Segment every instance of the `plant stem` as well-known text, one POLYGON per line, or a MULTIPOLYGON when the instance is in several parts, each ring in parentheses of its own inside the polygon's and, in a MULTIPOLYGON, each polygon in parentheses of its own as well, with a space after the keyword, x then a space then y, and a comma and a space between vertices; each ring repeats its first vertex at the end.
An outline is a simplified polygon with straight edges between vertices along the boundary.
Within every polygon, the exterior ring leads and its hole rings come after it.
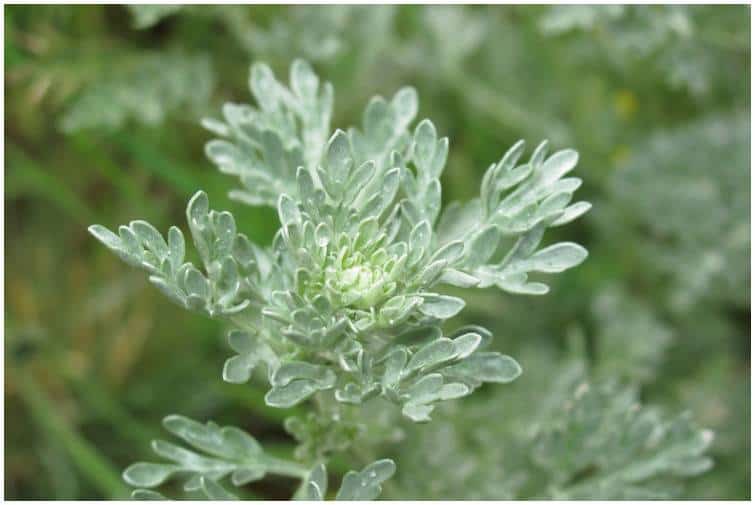
POLYGON ((278 458, 272 456, 266 455, 264 461, 266 466, 267 472, 283 476, 292 477, 302 479, 306 478, 309 472, 307 468, 300 464, 295 462, 278 458))

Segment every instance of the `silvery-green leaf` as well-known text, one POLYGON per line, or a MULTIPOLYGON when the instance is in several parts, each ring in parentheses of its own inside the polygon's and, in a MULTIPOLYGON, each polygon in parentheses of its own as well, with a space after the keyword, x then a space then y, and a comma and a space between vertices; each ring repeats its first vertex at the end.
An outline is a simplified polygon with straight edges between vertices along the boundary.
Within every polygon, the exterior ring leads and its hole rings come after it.
POLYGON ((482 382, 507 383, 516 379, 521 373, 521 368, 517 362, 511 357, 495 352, 479 352, 473 354, 457 364, 447 367, 442 370, 444 374, 476 380, 482 382))
MULTIPOLYGON (((115 234, 103 226, 99 225, 92 225, 87 229, 94 237, 115 253, 124 261, 133 266, 141 267, 141 250, 134 241, 134 247, 131 248, 125 244, 122 238, 124 232, 121 232, 121 236, 115 234)), ((129 230, 128 233, 133 235, 129 230)), ((128 228, 123 227, 127 230, 128 228)))
POLYGON ((289 408, 299 403, 309 397, 319 389, 314 381, 304 379, 298 379, 290 382, 283 386, 276 386, 269 390, 265 397, 266 404, 272 407, 281 408, 289 408))
POLYGON ((315 97, 319 83, 319 79, 307 62, 298 58, 292 63, 290 71, 290 77, 291 87, 294 92, 301 97, 305 97, 311 99, 315 97))
POLYGON ((412 421, 420 423, 424 422, 428 422, 432 419, 428 416, 434 409, 434 405, 422 404, 405 404, 402 408, 402 414, 411 419, 412 421))
POLYGON ((428 368, 434 366, 443 362, 451 360, 456 356, 457 352, 454 342, 447 338, 439 338, 423 346, 413 355, 406 366, 406 373, 423 368, 428 368))
POLYGON ((250 378, 252 372, 262 357, 257 353, 253 347, 247 348, 240 350, 234 347, 239 354, 226 360, 223 369, 222 375, 224 380, 231 383, 241 384, 247 382, 250 378))
POLYGON ((405 394, 407 398, 407 403, 416 404, 421 404, 428 403, 436 399, 439 392, 443 385, 443 376, 438 373, 433 373, 422 377, 413 384, 407 388, 405 394))
POLYGON ((267 64, 257 62, 252 65, 250 74, 249 85, 254 95, 261 107, 273 107, 277 105, 278 101, 278 84, 275 79, 272 71, 267 64))
POLYGON ((262 448, 259 444, 256 439, 246 432, 238 428, 230 426, 220 428, 219 433, 222 440, 222 447, 218 446, 216 455, 220 455, 221 450, 226 456, 231 455, 237 458, 248 460, 262 453, 262 448))
POLYGON ((381 211, 385 209, 394 199, 399 185, 399 169, 391 169, 385 176, 381 190, 381 211))
POLYGON ((173 474, 181 468, 171 464, 143 463, 135 463, 127 468, 123 473, 124 480, 130 485, 138 487, 144 487, 148 488, 158 486, 173 474))
POLYGON ((342 481, 341 486, 336 496, 336 500, 346 500, 357 501, 372 500, 378 497, 382 490, 381 484, 386 480, 393 476, 396 468, 395 463, 389 459, 385 459, 374 462, 367 466, 361 472, 351 471, 347 472, 342 481))
POLYGON ((431 223, 435 223, 441 207, 442 191, 441 185, 439 179, 434 179, 429 182, 418 200, 418 204, 424 209, 422 213, 431 223))
POLYGON ((574 193, 578 188, 582 186, 582 180, 577 177, 568 177, 559 180, 550 185, 548 189, 549 196, 543 199, 542 203, 546 203, 550 198, 554 198, 561 193, 574 193))
POLYGON ((305 362, 284 362, 275 372, 272 378, 272 384, 277 387, 281 387, 286 386, 294 380, 299 379, 306 379, 315 383, 320 387, 324 388, 333 387, 336 377, 332 370, 324 366, 320 366, 305 362))
POLYGON ((404 128, 413 120, 417 113, 418 107, 418 101, 417 92, 413 87, 407 86, 401 88, 394 96, 391 103, 393 110, 397 112, 397 126, 404 128))
POLYGON ((503 191, 513 187, 520 183, 529 177, 532 173, 533 168, 531 164, 526 164, 515 167, 504 173, 498 179, 496 183, 496 191, 503 191))
POLYGON ((475 333, 481 337, 481 341, 478 347, 480 349, 484 348, 492 341, 493 335, 491 331, 481 326, 477 325, 464 325, 453 332, 450 336, 450 338, 455 339, 459 337, 468 333, 475 333))
POLYGON ((481 207, 481 203, 478 197, 462 205, 458 202, 453 202, 447 206, 441 215, 437 228, 440 243, 446 243, 453 240, 464 239, 469 234, 470 230, 474 230, 480 227, 481 207))
POLYGON ((203 490, 210 499, 231 499, 231 495, 216 482, 229 477, 232 484, 239 486, 261 478, 267 473, 298 477, 305 474, 305 469, 294 462, 273 457, 263 453, 262 449, 253 437, 239 429, 231 426, 221 427, 212 422, 202 424, 182 416, 173 415, 164 419, 165 427, 188 444, 190 449, 168 442, 159 440, 153 441, 152 447, 155 453, 176 464, 138 463, 131 466, 124 472, 124 479, 130 484, 145 487, 152 487, 158 485, 175 474, 188 477, 182 487, 189 492, 203 490))
POLYGON ((432 235, 432 230, 430 225, 427 221, 423 220, 416 225, 410 233, 409 244, 410 250, 426 250, 429 246, 432 235))
POLYGON ((480 282, 480 279, 462 271, 451 268, 446 268, 440 278, 440 282, 446 284, 463 288, 468 288, 477 286, 480 282))
POLYGON ((515 184, 511 179, 515 179, 512 175, 513 168, 518 160, 524 152, 525 142, 521 140, 516 143, 507 151, 499 162, 490 166, 484 175, 480 191, 486 215, 490 213, 495 207, 498 192, 515 184))
POLYGON ((203 300, 208 299, 210 294, 210 287, 209 282, 199 270, 192 266, 186 271, 184 279, 184 286, 187 294, 196 296, 203 300))
POLYGON ((490 260, 491 256, 495 253, 501 238, 501 234, 497 227, 493 225, 489 225, 478 232, 472 237, 466 249, 466 256, 464 264, 470 267, 473 267, 484 264, 490 260))
POLYGON ((572 192, 562 192, 558 193, 553 193, 540 203, 537 210, 537 214, 541 216, 547 216, 560 215, 565 207, 568 205, 572 197, 572 192))
POLYGON ((459 336, 452 341, 455 349, 455 358, 460 360, 466 358, 476 350, 482 342, 482 336, 477 333, 471 333, 471 332, 459 336))
POLYGON ((238 293, 240 286, 240 280, 236 263, 230 256, 226 256, 220 263, 220 273, 215 283, 215 286, 220 295, 218 302, 221 305, 226 306, 232 303, 238 293))
POLYGON ((148 501, 164 501, 168 499, 161 494, 154 491, 143 489, 135 489, 131 494, 131 500, 148 501))
POLYGON ((452 265, 463 255, 465 248, 463 241, 453 241, 439 248, 431 257, 429 261, 432 262, 442 260, 446 261, 448 265, 452 265))
POLYGON ((429 166, 432 162, 436 147, 437 135, 435 127, 430 120, 426 119, 418 124, 414 134, 414 157, 416 164, 424 169, 429 166))
POLYGON ((532 154, 529 163, 535 170, 539 170, 548 153, 550 148, 548 140, 543 140, 535 149, 532 154))
POLYGON ((388 129, 391 125, 387 124, 389 119, 389 105, 383 97, 375 96, 369 100, 364 112, 363 123, 365 133, 368 137, 373 135, 381 129, 381 127, 388 129))
POLYGON ((168 247, 162 236, 152 225, 145 221, 137 220, 131 222, 130 226, 144 246, 155 254, 159 258, 167 257, 168 247))
POLYGON ((350 145, 347 135, 341 130, 337 130, 328 142, 326 150, 326 157, 327 173, 333 180, 338 182, 339 190, 348 178, 352 162, 350 145))
POLYGON ((171 226, 168 233, 168 246, 170 253, 170 258, 174 271, 177 271, 178 269, 183 263, 185 255, 185 242, 184 237, 180 229, 174 226, 171 226))
POLYGON ((187 206, 187 216, 189 224, 193 226, 196 226, 203 223, 209 212, 209 201, 206 193, 202 191, 198 191, 190 200, 187 206))
POLYGON ((324 500, 324 495, 321 491, 316 483, 310 481, 306 483, 306 487, 302 499, 309 501, 320 501, 324 500))
POLYGON ((392 387, 398 384, 408 359, 408 355, 404 347, 398 347, 389 354, 385 361, 385 368, 382 379, 382 385, 385 387, 392 387))
POLYGON ((121 241, 120 237, 101 225, 91 225, 88 229, 89 232, 102 243, 112 250, 117 251, 121 251, 121 241))
POLYGON ((216 163, 221 171, 225 173, 241 175, 239 174, 244 173, 239 170, 239 166, 243 161, 243 154, 235 145, 225 140, 211 140, 205 146, 205 153, 209 159, 216 163))
POLYGON ((447 384, 444 384, 442 388, 438 391, 438 398, 441 400, 450 400, 460 398, 469 394, 471 390, 467 385, 460 383, 451 383, 447 384))
POLYGON ((465 303, 462 299, 450 296, 433 294, 422 294, 423 302, 418 308, 423 314, 440 319, 447 319, 454 316, 463 309, 465 303))
POLYGON ((239 353, 248 353, 253 351, 256 347, 256 341, 253 333, 248 331, 236 330, 231 330, 228 334, 228 343, 233 350, 239 353))
POLYGON ((200 477, 201 488, 209 500, 225 501, 238 500, 237 496, 229 492, 213 480, 205 476, 200 477))
POLYGON ((303 167, 298 167, 296 173, 296 178, 300 199, 305 205, 305 209, 307 202, 313 204, 315 201, 315 197, 316 187, 311 175, 307 169, 303 167))
POLYGON ((529 270, 552 273, 562 272, 579 264, 586 258, 588 253, 583 247, 571 242, 563 242, 549 246, 538 251, 527 260, 526 264, 529 270))
POLYGON ((425 287, 429 287, 435 284, 438 279, 447 266, 447 260, 438 260, 427 265, 418 275, 418 285, 425 287))
POLYGON ((224 470, 228 468, 226 464, 206 458, 175 444, 161 440, 153 440, 151 446, 154 452, 164 458, 172 461, 184 468, 200 471, 211 471, 224 470))
POLYGON ((241 459, 249 459, 262 453, 262 449, 257 441, 247 433, 234 427, 228 427, 220 428, 213 424, 203 424, 179 415, 170 415, 163 420, 163 424, 167 430, 193 446, 215 456, 235 457, 241 459))
POLYGON ((255 262, 256 258, 255 249, 253 245, 246 236, 239 234, 236 238, 232 247, 232 253, 233 257, 240 265, 244 269, 249 269, 255 266, 255 262))
POLYGON ((503 259, 502 265, 527 258, 534 253, 542 238, 545 230, 545 226, 542 223, 537 225, 532 229, 521 235, 504 260, 503 259))
POLYGON ((573 169, 577 165, 579 156, 577 152, 573 150, 567 149, 556 152, 545 161, 538 172, 541 178, 539 182, 543 185, 551 184, 573 169))
POLYGON ((534 295, 543 295, 549 293, 549 288, 546 284, 537 282, 526 282, 526 273, 523 280, 517 276, 505 276, 497 279, 495 283, 498 288, 513 294, 534 295))
POLYGON ((137 259, 141 259, 143 255, 143 251, 138 238, 134 232, 128 226, 119 226, 119 234, 121 241, 121 245, 124 251, 135 260, 137 259))
POLYGON ((191 199, 188 204, 186 209, 187 219, 191 233, 193 242, 200 256, 204 262, 210 262, 211 248, 212 244, 209 243, 210 236, 209 223, 209 201, 207 195, 202 191, 198 191, 191 199))
POLYGON ((482 204, 483 217, 489 215, 495 207, 496 207, 499 195, 495 185, 495 180, 499 172, 501 171, 500 164, 492 163, 485 172, 481 183, 480 196, 482 204))
POLYGON ((279 199, 278 210, 279 218, 283 226, 301 223, 301 214, 296 203, 292 198, 285 194, 282 194, 279 199))
POLYGON ((375 162, 372 160, 368 160, 363 163, 352 171, 352 175, 346 188, 345 187, 344 201, 351 202, 370 181, 375 173, 375 162))
POLYGON ((415 296, 400 295, 390 299, 384 304, 379 313, 380 317, 391 325, 395 325, 401 322, 408 317, 412 310, 422 302, 422 298, 415 296))
POLYGON ((354 239, 354 247, 358 249, 366 248, 367 245, 370 241, 375 239, 379 229, 379 222, 377 216, 372 216, 363 220, 359 225, 357 233, 354 239))
POLYGON ((220 136, 228 136, 230 133, 230 128, 226 124, 219 120, 214 118, 202 118, 200 121, 201 126, 206 129, 220 136))
POLYGON ((212 211, 211 215, 213 218, 213 231, 216 239, 213 245, 216 257, 220 257, 230 255, 233 243, 236 237, 236 225, 233 216, 227 211, 218 212, 212 211))
POLYGON ((429 175, 435 178, 439 178, 441 175, 445 166, 448 154, 449 140, 447 137, 443 137, 438 141, 432 162, 432 163, 429 167, 429 175))
POLYGON ((321 463, 314 467, 307 477, 306 484, 304 491, 304 499, 312 501, 317 501, 324 500, 327 490, 327 472, 324 464, 321 463))
POLYGON ((592 206, 590 203, 582 201, 581 202, 577 202, 565 208, 561 216, 552 223, 553 226, 560 226, 571 222, 578 218, 590 210, 592 206))
POLYGON ((336 400, 340 402, 346 403, 357 404, 361 403, 364 397, 364 392, 362 388, 356 384, 352 383, 348 383, 341 389, 336 390, 335 395, 336 400))

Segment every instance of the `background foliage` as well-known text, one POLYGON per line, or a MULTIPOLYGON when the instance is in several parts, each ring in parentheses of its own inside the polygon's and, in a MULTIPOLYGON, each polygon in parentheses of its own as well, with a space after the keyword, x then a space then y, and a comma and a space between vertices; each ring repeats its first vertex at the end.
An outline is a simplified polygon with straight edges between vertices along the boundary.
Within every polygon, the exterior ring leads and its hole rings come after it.
MULTIPOLYGON (((284 76, 293 58, 306 57, 336 89, 334 126, 358 123, 363 104, 375 93, 390 96, 404 83, 420 91, 420 116, 429 115, 452 143, 451 157, 443 178, 445 203, 475 196, 485 168, 517 139, 551 139, 554 148, 575 147, 581 154, 577 175, 586 181, 578 196, 595 204, 589 215, 553 236, 578 241, 591 251, 582 266, 549 280, 553 291, 544 297, 509 296, 493 288, 472 294, 458 322, 483 322, 525 371, 510 387, 486 386, 476 395, 437 409, 431 423, 417 427, 375 415, 370 429, 393 441, 331 464, 334 475, 384 456, 397 460, 397 475, 384 484, 384 498, 521 498, 541 495, 580 497, 580 487, 616 482, 621 461, 588 461, 586 475, 562 454, 557 437, 531 448, 526 431, 572 400, 598 410, 607 422, 638 400, 666 420, 688 410, 697 424, 716 432, 710 451, 714 469, 688 481, 682 497, 748 499, 750 426, 749 8, 744 6, 542 7, 379 6, 375 7, 229 7, 6 6, 5 313, 5 497, 70 499, 127 496, 119 472, 133 460, 149 458, 149 440, 160 437, 160 419, 173 412, 246 428, 273 454, 290 455, 295 442, 281 425, 290 412, 265 407, 262 389, 222 383, 218 371, 228 353, 220 324, 177 308, 85 233, 88 223, 115 224, 145 217, 161 229, 183 220, 185 200, 199 188, 232 212, 250 239, 268 243, 277 227, 275 213, 224 199, 234 182, 218 173, 202 152, 210 135, 199 126, 201 116, 215 116, 223 101, 247 101, 248 65, 262 59, 284 76)), ((247 486, 250 496, 288 498, 293 484, 282 477, 247 486)))

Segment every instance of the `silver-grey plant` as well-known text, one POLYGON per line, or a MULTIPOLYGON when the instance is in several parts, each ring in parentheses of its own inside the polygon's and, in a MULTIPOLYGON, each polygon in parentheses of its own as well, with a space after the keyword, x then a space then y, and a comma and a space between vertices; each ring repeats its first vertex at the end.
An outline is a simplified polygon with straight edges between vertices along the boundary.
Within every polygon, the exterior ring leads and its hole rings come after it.
MULTIPOLYGON (((577 165, 578 154, 570 149, 547 155, 547 143, 540 144, 527 161, 521 161, 525 143, 518 142, 486 170, 478 197, 464 204, 453 202, 441 212, 441 176, 448 155, 448 138, 441 138, 428 118, 410 128, 419 108, 415 89, 401 88, 390 101, 375 96, 366 107, 361 128, 330 131, 334 91, 329 83, 322 84, 307 62, 295 61, 291 67, 289 88, 277 81, 268 65, 254 64, 249 84, 258 106, 225 103, 222 120, 208 119, 202 123, 219 137, 206 145, 206 153, 220 171, 238 177, 241 185, 229 197, 251 205, 276 207, 281 225, 270 246, 256 245, 240 232, 230 212, 211 210, 206 193, 196 192, 187 205, 188 226, 202 266, 185 261, 185 239, 178 227, 171 227, 166 238, 147 222, 136 220, 114 232, 96 224, 89 231, 127 263, 148 271, 150 281, 180 306, 229 322, 228 342, 235 354, 226 361, 222 375, 227 382, 247 383, 255 369, 264 369, 270 388, 264 399, 271 407, 288 408, 317 395, 313 409, 338 409, 345 404, 359 405, 378 397, 395 404, 405 416, 416 422, 428 422, 436 403, 469 395, 484 382, 509 383, 522 372, 514 358, 485 349, 492 336, 484 327, 466 326, 445 335, 442 324, 464 309, 464 299, 442 293, 443 285, 467 288, 495 286, 510 293, 545 294, 548 286, 528 279, 530 272, 556 273, 580 264, 588 252, 570 241, 539 248, 545 229, 569 223, 590 209, 589 202, 570 203, 581 179, 565 176, 577 165)), ((172 463, 136 463, 123 474, 129 483, 140 488, 155 487, 176 473, 189 475, 185 490, 201 490, 210 498, 232 497, 217 481, 227 476, 235 487, 274 473, 302 478, 297 497, 323 499, 327 481, 324 464, 328 454, 344 445, 316 446, 301 463, 269 457, 251 436, 235 428, 199 423, 180 416, 166 417, 164 426, 198 452, 157 440, 153 450, 172 463)), ((381 482, 393 474, 395 467, 391 460, 379 460, 360 472, 348 472, 336 498, 371 499, 379 495, 381 482)), ((134 496, 152 497, 157 495, 141 488, 134 496)))

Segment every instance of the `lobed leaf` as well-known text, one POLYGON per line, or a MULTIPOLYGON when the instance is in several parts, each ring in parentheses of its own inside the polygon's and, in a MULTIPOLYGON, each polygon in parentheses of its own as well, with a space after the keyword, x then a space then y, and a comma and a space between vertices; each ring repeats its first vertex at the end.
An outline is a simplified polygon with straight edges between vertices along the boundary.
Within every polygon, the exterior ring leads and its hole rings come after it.
POLYGON ((353 501, 362 500, 372 500, 378 497, 382 490, 381 484, 386 480, 393 476, 396 468, 395 463, 389 459, 383 459, 372 463, 359 472, 351 471, 347 472, 342 481, 341 486, 336 496, 336 500, 349 500, 353 501))

